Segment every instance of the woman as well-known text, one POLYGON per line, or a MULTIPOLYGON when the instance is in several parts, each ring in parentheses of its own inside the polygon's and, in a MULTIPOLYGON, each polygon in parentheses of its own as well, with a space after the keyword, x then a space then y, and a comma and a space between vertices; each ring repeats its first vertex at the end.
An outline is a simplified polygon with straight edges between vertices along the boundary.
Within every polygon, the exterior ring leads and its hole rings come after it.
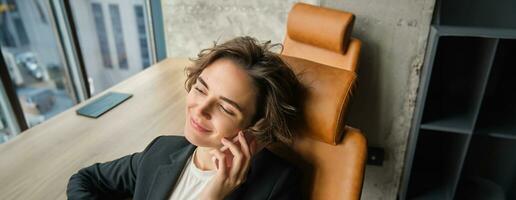
POLYGON ((185 86, 187 91, 186 120, 184 131, 185 137, 175 136, 161 136, 152 141, 143 152, 132 154, 107 163, 98 163, 82 169, 70 178, 67 193, 69 199, 114 199, 131 197, 135 199, 298 199, 297 186, 299 175, 295 167, 275 155, 263 147, 272 142, 292 143, 293 136, 292 125, 299 113, 299 103, 295 98, 300 85, 294 74, 278 56, 269 50, 274 46, 270 42, 260 43, 250 37, 239 37, 218 45, 201 51, 192 67, 186 68, 187 76, 185 86))

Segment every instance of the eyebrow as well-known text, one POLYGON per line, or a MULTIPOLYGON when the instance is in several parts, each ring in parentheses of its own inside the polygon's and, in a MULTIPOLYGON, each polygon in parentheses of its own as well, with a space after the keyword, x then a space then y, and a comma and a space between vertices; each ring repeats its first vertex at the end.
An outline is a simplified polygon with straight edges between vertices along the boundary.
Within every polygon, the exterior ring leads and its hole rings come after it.
POLYGON ((238 109, 241 113, 243 113, 242 108, 235 102, 225 97, 221 96, 220 99, 227 102, 228 103, 232 105, 238 109))
POLYGON ((200 83, 204 85, 208 90, 209 88, 205 81, 199 76, 197 79, 200 83))
MULTIPOLYGON (((233 101, 228 98, 221 96, 220 99, 232 105, 233 106, 242 113, 243 113, 243 109, 235 102, 233 101)), ((209 88, 205 81, 204 81, 200 76, 196 79, 209 90, 209 88)))

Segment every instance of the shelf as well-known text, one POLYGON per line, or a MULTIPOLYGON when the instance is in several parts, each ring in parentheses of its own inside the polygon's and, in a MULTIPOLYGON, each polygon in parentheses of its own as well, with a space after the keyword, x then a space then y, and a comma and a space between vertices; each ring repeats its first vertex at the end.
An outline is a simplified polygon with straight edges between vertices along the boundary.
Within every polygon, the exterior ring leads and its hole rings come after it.
POLYGON ((480 112, 476 133, 481 134, 485 134, 497 137, 516 140, 516 79, 514 75, 516 74, 516 57, 514 56, 516 51, 516 40, 500 40, 487 87, 480 112))
POLYGON ((428 200, 445 199, 449 198, 446 194, 446 187, 442 186, 442 187, 437 186, 430 189, 428 190, 415 196, 410 197, 407 199, 414 200, 428 200))
POLYGON ((494 2, 482 0, 438 0, 436 4, 436 10, 434 19, 434 23, 442 25, 456 25, 478 27, 486 27, 497 28, 501 27, 510 28, 516 28, 516 12, 513 11, 516 6, 516 1, 512 0, 498 0, 494 2))
POLYGON ((473 37, 440 37, 439 39, 430 77, 430 82, 426 96, 422 120, 422 128, 431 130, 448 131, 468 134, 473 132, 476 117, 480 109, 481 99, 488 80, 490 67, 493 61, 498 40, 485 38, 473 37))
POLYGON ((462 199, 467 200, 489 200, 498 199, 502 200, 507 199, 504 190, 497 184, 490 180, 480 177, 468 177, 460 183, 455 199, 462 200, 462 199))
POLYGON ((432 121, 424 122, 426 123, 421 124, 421 129, 427 130, 440 131, 457 133, 464 134, 470 134, 472 133, 470 125, 470 122, 474 119, 469 119, 473 116, 461 115, 456 115, 454 116, 449 116, 446 118, 437 119, 432 121))
POLYGON ((406 165, 399 196, 399 200, 412 199, 516 199, 516 19, 516 0, 499 0, 495 2, 480 0, 437 0, 435 5, 425 59, 410 138, 406 156, 406 165))
POLYGON ((454 193, 457 184, 462 163, 466 152, 467 146, 468 136, 463 134, 452 134, 445 132, 421 130, 419 135, 413 163, 411 175, 407 195, 408 199, 425 199, 435 197, 442 197, 438 199, 451 199, 454 193))
POLYGON ((498 196, 502 195, 507 197, 506 199, 516 199, 516 158, 515 154, 516 150, 516 141, 499 138, 483 135, 473 135, 464 165, 458 190, 459 193, 457 197, 467 195, 468 191, 470 192, 472 187, 485 187, 486 190, 483 195, 492 196, 498 196), (515 194, 510 194, 512 192, 515 194))
POLYGON ((516 112, 510 112, 510 114, 501 112, 497 112, 500 116, 504 116, 504 118, 498 118, 500 119, 493 118, 489 118, 483 119, 481 127, 479 127, 475 133, 476 134, 488 135, 494 137, 512 140, 516 140, 516 112), (509 116, 513 116, 512 118, 509 116))
POLYGON ((502 28, 480 27, 457 26, 449 25, 432 25, 432 28, 435 29, 439 36, 450 36, 473 37, 497 38, 516 39, 516 28, 502 28))

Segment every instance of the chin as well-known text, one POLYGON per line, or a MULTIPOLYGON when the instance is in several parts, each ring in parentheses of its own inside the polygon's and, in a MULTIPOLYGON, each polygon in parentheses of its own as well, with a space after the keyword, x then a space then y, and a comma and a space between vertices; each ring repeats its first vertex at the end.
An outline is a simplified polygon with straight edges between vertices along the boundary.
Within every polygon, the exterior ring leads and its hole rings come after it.
POLYGON ((187 140, 192 144, 195 146, 204 146, 200 144, 202 144, 203 143, 199 141, 199 139, 194 136, 194 133, 189 132, 191 131, 186 131, 185 129, 184 135, 187 140))
POLYGON ((193 130, 189 130, 188 127, 185 127, 184 135, 187 140, 192 144, 199 147, 207 147, 211 146, 210 143, 210 141, 205 141, 209 138, 201 138, 198 134, 193 132, 193 130))

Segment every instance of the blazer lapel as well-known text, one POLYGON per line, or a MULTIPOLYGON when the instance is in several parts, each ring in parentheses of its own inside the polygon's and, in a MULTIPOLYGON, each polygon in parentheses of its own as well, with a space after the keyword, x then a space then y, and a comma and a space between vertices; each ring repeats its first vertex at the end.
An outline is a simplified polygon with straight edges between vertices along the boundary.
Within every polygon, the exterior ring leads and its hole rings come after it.
POLYGON ((192 154, 195 149, 195 145, 190 144, 180 149, 174 153, 169 155, 171 161, 170 164, 164 165, 159 165, 157 172, 156 172, 149 191, 147 195, 147 199, 151 200, 162 199, 168 199, 170 195, 170 192, 177 182, 188 159, 192 154))

